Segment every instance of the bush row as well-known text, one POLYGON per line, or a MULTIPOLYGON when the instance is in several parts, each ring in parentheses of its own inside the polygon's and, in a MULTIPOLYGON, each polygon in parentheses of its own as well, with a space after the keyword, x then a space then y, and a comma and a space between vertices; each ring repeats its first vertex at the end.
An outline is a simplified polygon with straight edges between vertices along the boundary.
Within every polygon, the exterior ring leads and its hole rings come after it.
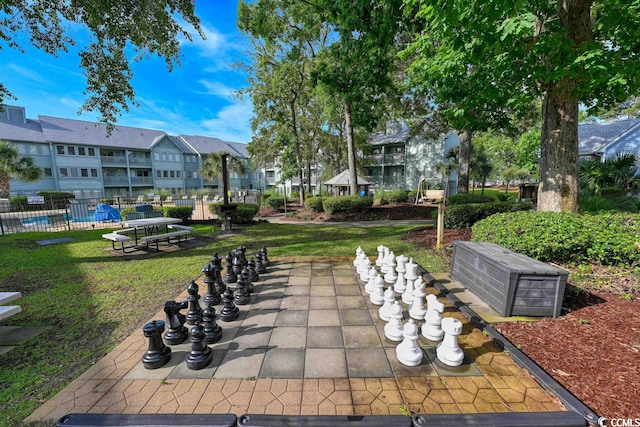
MULTIPOLYGON (((259 212, 259 207, 257 204, 239 203, 230 203, 230 205, 236 206, 236 211, 227 213, 227 215, 231 218, 231 222, 235 224, 247 224, 252 223, 255 216, 259 212)), ((222 203, 211 203, 209 206, 209 211, 220 219, 224 219, 224 216, 221 211, 222 203)))
POLYGON ((323 209, 330 215, 339 212, 362 212, 373 205, 373 197, 363 197, 355 195, 348 195, 346 196, 340 196, 323 198, 323 209))
POLYGON ((320 196, 313 196, 315 197, 310 197, 306 199, 304 203, 306 209, 311 211, 314 212, 324 212, 323 203, 324 198, 320 196))
POLYGON ((446 201, 448 205, 468 204, 487 203, 495 201, 490 197, 479 194, 473 193, 460 193, 454 195, 447 198, 446 201))
POLYGON ((456 204, 445 207, 444 224, 445 228, 451 229, 468 228, 481 220, 497 213, 530 210, 532 209, 532 203, 527 203, 494 202, 492 203, 470 204, 456 204))
POLYGON ((629 266, 640 261, 640 251, 636 243, 640 241, 640 216, 636 214, 613 213, 591 214, 558 213, 550 212, 513 212, 496 214, 477 223, 472 227, 474 240, 493 242, 514 251, 542 261, 599 263, 605 265, 616 265, 629 266))
POLYGON ((395 189, 391 190, 377 190, 373 198, 373 204, 375 205, 396 204, 406 202, 408 199, 408 191, 401 189, 395 189))

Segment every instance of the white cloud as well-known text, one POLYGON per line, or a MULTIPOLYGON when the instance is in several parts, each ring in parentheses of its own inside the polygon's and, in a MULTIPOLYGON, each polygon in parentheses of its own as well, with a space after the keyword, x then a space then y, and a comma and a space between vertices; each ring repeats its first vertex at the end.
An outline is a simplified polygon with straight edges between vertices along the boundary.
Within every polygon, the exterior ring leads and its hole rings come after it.
POLYGON ((203 79, 198 82, 205 86, 206 90, 206 94, 211 95, 217 96, 222 98, 229 99, 233 96, 235 89, 217 81, 205 80, 203 79))
POLYGON ((7 64, 7 68, 27 79, 32 80, 39 83, 47 84, 49 83, 48 79, 47 79, 37 72, 33 71, 32 69, 28 69, 20 66, 14 63, 7 64))
POLYGON ((246 101, 240 101, 220 109, 214 118, 202 122, 202 126, 209 131, 206 135, 214 136, 230 142, 239 142, 246 143, 250 142, 252 133, 251 134, 250 120, 253 115, 253 111, 251 103, 246 101))

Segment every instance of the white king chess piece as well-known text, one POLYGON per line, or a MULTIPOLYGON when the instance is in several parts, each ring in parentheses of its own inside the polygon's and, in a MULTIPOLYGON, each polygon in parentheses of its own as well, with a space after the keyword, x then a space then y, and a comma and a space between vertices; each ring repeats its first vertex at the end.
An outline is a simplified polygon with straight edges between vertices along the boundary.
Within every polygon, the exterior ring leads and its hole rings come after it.
POLYGON ((357 269, 357 273, 358 272, 360 276, 360 280, 366 283, 369 279, 369 273, 371 266, 371 261, 365 256, 363 260, 360 263, 357 269))
POLYGON ((458 343, 458 335, 460 335, 463 327, 462 322, 454 318, 448 317, 443 319, 442 320, 442 329, 445 333, 443 340, 436 348, 436 353, 439 360, 446 365, 455 367, 461 365, 464 358, 464 354, 458 343))
POLYGON ((384 245, 380 245, 377 247, 378 255, 378 256, 375 263, 377 267, 381 267, 382 266, 384 262, 385 251, 385 247, 384 245))
POLYGON ((408 323, 405 323, 403 333, 404 339, 396 348, 396 354, 399 361, 406 366, 417 366, 422 362, 423 353, 417 344, 418 334, 418 328, 413 319, 409 319, 408 323))
POLYGON ((362 259, 361 256, 363 252, 362 248, 359 245, 358 248, 356 250, 356 255, 355 259, 353 263, 354 267, 358 267, 361 260, 362 259))
POLYGON ((444 304, 438 301, 436 295, 431 294, 426 297, 427 303, 427 312, 425 316, 425 323, 422 325, 421 332, 423 336, 431 341, 438 341, 442 340, 444 333, 441 327, 442 319, 441 314, 444 310, 444 304))
POLYGON ((393 251, 390 251, 386 259, 387 270, 384 277, 385 282, 392 284, 394 284, 397 279, 396 264, 396 258, 393 251))
POLYGON ((385 337, 390 341, 399 342, 403 340, 403 326, 402 322, 403 314, 402 306, 400 305, 398 301, 394 301, 394 302, 390 310, 390 319, 387 323, 384 328, 385 337))
POLYGON ((397 277, 396 281, 394 285, 394 291, 398 294, 402 294, 406 289, 406 281, 405 276, 406 270, 406 266, 405 266, 409 259, 405 255, 401 255, 396 258, 397 268, 396 266, 397 277))
POLYGON ((367 293, 370 294, 374 292, 375 288, 375 280, 378 275, 378 272, 374 265, 372 265, 369 271, 368 276, 368 280, 364 288, 367 293))

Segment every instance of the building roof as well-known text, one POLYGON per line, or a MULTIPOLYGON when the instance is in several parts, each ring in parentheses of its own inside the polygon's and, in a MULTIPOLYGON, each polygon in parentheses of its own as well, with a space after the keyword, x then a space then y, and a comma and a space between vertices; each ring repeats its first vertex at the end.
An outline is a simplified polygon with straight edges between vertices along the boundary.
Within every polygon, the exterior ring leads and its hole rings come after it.
POLYGON ((194 136, 180 135, 179 137, 201 154, 209 154, 215 152, 221 152, 225 151, 236 156, 244 158, 248 158, 249 156, 246 148, 246 144, 224 141, 217 138, 201 136, 194 136))
MULTIPOLYGON (((324 185, 343 186, 350 186, 349 179, 349 170, 346 170, 326 181, 324 185)), ((358 175, 357 177, 358 185, 371 185, 371 183, 366 180, 358 175)))
POLYGON ((640 123, 640 119, 629 119, 625 120, 619 120, 599 123, 581 124, 578 127, 579 151, 579 155, 591 155, 602 152, 606 146, 612 143, 625 134, 640 123))
POLYGON ((0 121, 0 140, 11 141, 40 142, 46 142, 39 122, 35 120, 27 119, 25 123, 8 122, 0 121))
POLYGON ((381 133, 375 133, 370 135, 369 142, 372 145, 382 145, 402 143, 408 140, 410 136, 410 130, 406 130, 400 132, 387 134, 383 132, 381 133))

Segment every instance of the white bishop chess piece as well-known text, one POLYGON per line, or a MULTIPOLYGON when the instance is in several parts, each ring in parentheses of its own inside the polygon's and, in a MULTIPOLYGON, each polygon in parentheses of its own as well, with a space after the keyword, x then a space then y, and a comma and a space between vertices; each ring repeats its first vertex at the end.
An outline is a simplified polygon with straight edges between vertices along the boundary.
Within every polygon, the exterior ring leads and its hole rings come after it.
POLYGON ((405 275, 406 283, 406 288, 402 295, 402 301, 407 305, 411 304, 413 300, 414 282, 418 278, 417 273, 417 264, 413 263, 413 259, 410 259, 406 266, 406 271, 405 275))
POLYGON ((406 289, 406 281, 405 276, 406 270, 406 266, 405 266, 409 259, 405 255, 401 255, 396 258, 397 267, 396 265, 397 278, 394 285, 394 289, 397 294, 402 294, 406 289))
POLYGON ((391 341, 398 342, 403 340, 403 326, 402 322, 403 314, 402 306, 400 305, 398 301, 394 301, 394 302, 390 310, 390 319, 387 323, 384 328, 385 337, 391 341))
POLYGON ((431 294, 426 297, 427 303, 427 312, 425 316, 425 323, 422 325, 421 332, 423 336, 431 341, 438 341, 442 340, 444 333, 441 327, 442 319, 441 314, 444 310, 444 304, 438 301, 436 295, 431 294))
POLYGON ((375 280, 378 275, 378 272, 375 266, 376 265, 372 265, 369 271, 368 276, 368 280, 364 288, 367 293, 370 294, 374 292, 375 288, 375 280))
POLYGON ((424 290, 426 285, 422 279, 423 278, 418 278, 414 283, 413 300, 409 308, 409 313, 410 317, 416 320, 424 320, 427 310, 424 305, 425 292, 424 290))
POLYGON ((385 321, 389 321, 391 317, 391 309, 395 300, 395 293, 392 287, 388 287, 384 292, 384 304, 380 307, 379 312, 379 318, 385 321))
POLYGON ((404 339, 396 348, 396 354, 399 361, 406 366, 417 366, 422 362, 423 353, 417 344, 418 334, 418 328, 413 319, 411 319, 404 325, 403 332, 404 339))
POLYGON ((375 305, 384 305, 384 280, 382 276, 378 274, 375 279, 374 286, 374 291, 370 295, 370 302, 375 305))
POLYGON ((443 319, 442 320, 442 329, 444 332, 444 339, 436 348, 436 353, 439 360, 446 365, 454 367, 462 365, 464 354, 458 343, 458 335, 460 335, 463 327, 462 322, 454 318, 448 317, 443 319))

